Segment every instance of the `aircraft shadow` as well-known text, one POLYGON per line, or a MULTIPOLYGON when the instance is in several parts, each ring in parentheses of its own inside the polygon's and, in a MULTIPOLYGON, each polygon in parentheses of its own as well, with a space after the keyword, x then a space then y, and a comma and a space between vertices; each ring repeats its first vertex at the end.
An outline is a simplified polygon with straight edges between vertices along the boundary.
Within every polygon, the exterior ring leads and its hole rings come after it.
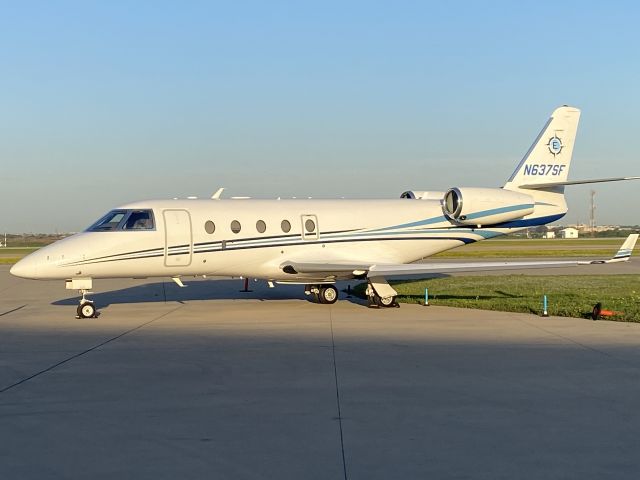
MULTIPOLYGON (((501 295, 503 294, 495 295, 453 295, 440 294, 431 297, 430 300, 459 300, 486 300, 506 298, 520 298, 523 296, 513 295, 501 295)), ((403 298, 407 298, 415 300, 424 300, 424 295, 399 295, 403 298)))
MULTIPOLYGON (((284 300, 298 300, 311 301, 310 297, 304 295, 303 285, 278 285, 274 288, 270 288, 263 282, 249 282, 249 292, 242 292, 243 285, 241 280, 234 280, 197 280, 185 283, 186 287, 181 288, 171 281, 154 282, 120 289, 93 293, 87 296, 100 308, 115 304, 126 304, 156 302, 181 302, 207 300, 245 300, 250 299, 263 301, 284 300)), ((346 293, 347 283, 337 285, 341 292, 340 299, 362 304, 363 300, 354 295, 350 296, 346 293)), ((79 294, 74 296, 54 301, 52 305, 64 306, 77 305, 80 298, 79 294)))

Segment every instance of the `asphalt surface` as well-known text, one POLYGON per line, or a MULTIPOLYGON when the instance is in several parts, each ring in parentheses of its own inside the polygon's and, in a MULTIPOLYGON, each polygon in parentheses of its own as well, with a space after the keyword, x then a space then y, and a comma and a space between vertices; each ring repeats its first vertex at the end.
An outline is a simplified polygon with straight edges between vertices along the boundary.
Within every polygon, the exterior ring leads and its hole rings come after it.
POLYGON ((396 478, 567 479, 639 478, 640 414, 640 325, 410 305, 396 309, 372 310, 347 298, 330 307, 306 302, 299 286, 271 289, 252 283, 252 293, 240 293, 241 281, 198 281, 181 290, 171 282, 137 280, 96 282, 99 319, 74 319, 76 298, 59 282, 38 282, 10 278, 7 267, 0 267, 0 479, 203 479, 383 479, 396 478))

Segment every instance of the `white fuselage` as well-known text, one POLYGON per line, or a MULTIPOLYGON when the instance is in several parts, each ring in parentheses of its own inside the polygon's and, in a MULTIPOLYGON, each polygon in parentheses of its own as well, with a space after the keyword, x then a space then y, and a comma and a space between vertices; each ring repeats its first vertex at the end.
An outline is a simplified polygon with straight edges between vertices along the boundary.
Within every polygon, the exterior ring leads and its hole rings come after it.
POLYGON ((461 226, 444 216, 440 200, 322 200, 310 199, 266 200, 246 199, 208 200, 162 200, 132 203, 119 208, 152 210, 155 222, 152 230, 126 231, 85 231, 43 248, 21 261, 12 272, 22 277, 44 279, 210 276, 241 276, 275 281, 306 282, 312 281, 327 282, 349 277, 294 275, 283 272, 282 262, 360 262, 370 264, 409 263, 461 245, 514 232, 526 227, 554 221, 565 213, 566 205, 549 207, 536 205, 536 211, 521 220, 489 226, 461 226), (235 234, 231 226, 234 221, 239 223, 240 231, 235 234), (290 231, 283 231, 283 221, 290 223, 290 231))

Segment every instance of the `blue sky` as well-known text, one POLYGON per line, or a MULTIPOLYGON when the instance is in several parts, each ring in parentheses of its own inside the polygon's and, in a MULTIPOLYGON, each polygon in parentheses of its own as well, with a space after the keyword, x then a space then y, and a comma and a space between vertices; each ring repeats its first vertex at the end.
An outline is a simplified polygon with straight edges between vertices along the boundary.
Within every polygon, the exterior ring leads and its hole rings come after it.
MULTIPOLYGON (((0 3, 0 232, 76 231, 83 228, 113 206, 133 200, 193 195, 207 196, 223 185, 231 196, 397 197, 403 190, 442 190, 454 186, 502 186, 556 105, 576 105, 583 110, 570 179, 640 174, 639 160, 640 8, 633 2, 591 4, 583 2, 295 2, 27 1, 0 3)), ((640 182, 597 186, 598 223, 640 224, 640 182)), ((589 186, 570 189, 568 222, 587 221, 589 186)))

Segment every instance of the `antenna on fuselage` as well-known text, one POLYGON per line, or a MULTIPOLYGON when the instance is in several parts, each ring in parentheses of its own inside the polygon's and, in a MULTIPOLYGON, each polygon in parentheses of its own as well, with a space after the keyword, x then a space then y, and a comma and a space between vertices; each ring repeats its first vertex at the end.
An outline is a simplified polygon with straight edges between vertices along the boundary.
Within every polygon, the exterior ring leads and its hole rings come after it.
POLYGON ((224 190, 224 187, 221 187, 212 195, 211 199, 214 200, 219 200, 224 190))

